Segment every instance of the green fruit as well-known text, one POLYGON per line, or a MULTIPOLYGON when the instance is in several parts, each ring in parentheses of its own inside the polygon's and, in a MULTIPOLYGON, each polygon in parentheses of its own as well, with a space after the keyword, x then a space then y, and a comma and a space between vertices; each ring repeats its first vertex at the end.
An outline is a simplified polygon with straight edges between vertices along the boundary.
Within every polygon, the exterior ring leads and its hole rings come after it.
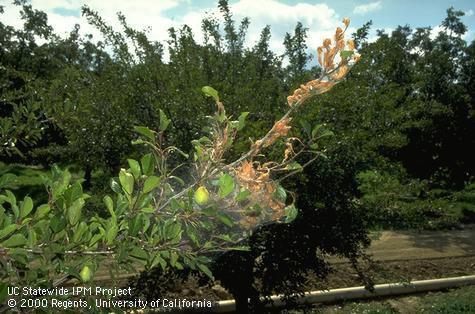
POLYGON ((197 204, 201 205, 205 205, 209 200, 209 193, 207 189, 203 186, 201 186, 195 191, 194 195, 194 199, 197 204))
POLYGON ((87 282, 91 280, 92 278, 92 272, 89 266, 85 265, 80 272, 80 277, 83 282, 87 282))

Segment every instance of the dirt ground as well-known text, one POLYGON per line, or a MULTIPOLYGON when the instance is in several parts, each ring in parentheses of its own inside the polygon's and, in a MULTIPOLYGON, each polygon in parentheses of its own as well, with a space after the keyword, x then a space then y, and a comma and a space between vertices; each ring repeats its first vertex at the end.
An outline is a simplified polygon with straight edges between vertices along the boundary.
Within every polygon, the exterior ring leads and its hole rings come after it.
MULTIPOLYGON (((475 274, 475 227, 470 226, 462 230, 444 231, 426 231, 422 232, 412 231, 384 231, 371 235, 374 239, 371 246, 367 251, 376 263, 376 269, 373 273, 374 283, 405 282, 416 280, 431 279, 475 274)), ((328 276, 326 288, 338 288, 364 285, 347 261, 338 258, 328 257, 335 270, 328 276)), ((205 298, 212 300, 232 299, 232 296, 218 285, 211 289, 197 286, 196 282, 185 283, 184 291, 176 291, 180 297, 190 297, 205 298)), ((309 280, 309 290, 318 290, 322 283, 310 275, 309 280)), ((124 275, 121 282, 126 284, 128 275, 124 275)), ((102 284, 106 283, 107 273, 104 273, 104 280, 102 284)))
MULTIPOLYGON (((377 260, 376 263, 378 268, 373 277, 375 284, 395 282, 407 282, 417 280, 431 279, 469 275, 475 274, 475 255, 471 256, 447 257, 430 259, 385 261, 377 260)), ((339 263, 335 268, 335 272, 328 277, 328 281, 330 288, 337 288, 357 286, 363 285, 359 280, 356 273, 348 263, 339 263)))
MULTIPOLYGON (((376 262, 378 270, 375 274, 375 283, 383 283, 440 278, 475 274, 475 229, 472 225, 462 230, 444 231, 426 231, 422 232, 412 231, 385 231, 374 234, 375 239, 367 251, 376 262)), ((329 259, 335 267, 335 272, 328 277, 329 287, 336 288, 362 285, 355 272, 345 260, 330 257, 329 259)))
POLYGON ((385 231, 373 234, 377 239, 373 241, 368 251, 378 260, 417 259, 444 257, 451 257, 471 255, 475 255, 475 228, 471 225, 462 230, 442 231, 426 231, 422 232, 412 231, 385 231))

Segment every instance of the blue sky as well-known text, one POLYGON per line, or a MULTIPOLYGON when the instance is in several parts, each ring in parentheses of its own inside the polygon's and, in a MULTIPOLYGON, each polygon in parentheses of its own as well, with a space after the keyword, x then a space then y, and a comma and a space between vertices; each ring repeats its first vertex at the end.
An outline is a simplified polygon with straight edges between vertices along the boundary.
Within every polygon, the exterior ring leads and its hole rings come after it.
MULTIPOLYGON (((350 33, 369 20, 373 21, 372 39, 376 29, 384 29, 389 32, 399 25, 408 24, 413 27, 430 26, 435 29, 434 33, 440 30, 438 26, 445 16, 446 9, 452 6, 467 13, 462 19, 470 31, 463 37, 471 42, 475 37, 475 0, 469 0, 384 0, 352 1, 334 0, 330 1, 290 0, 231 0, 230 4, 235 18, 239 20, 246 16, 250 17, 251 23, 246 44, 251 45, 256 42, 263 27, 269 23, 272 31, 271 49, 280 54, 283 50, 282 42, 286 32, 292 32, 297 21, 301 21, 309 30, 308 46, 313 52, 323 38, 331 35, 344 17, 350 17, 352 22, 349 29, 350 33)), ((48 13, 50 22, 59 34, 65 34, 77 23, 81 24, 82 33, 91 33, 98 37, 98 32, 89 26, 80 15, 80 7, 85 4, 98 11, 101 16, 113 26, 117 26, 116 12, 121 11, 132 26, 139 29, 150 28, 149 37, 163 42, 168 38, 167 29, 172 26, 177 27, 185 23, 194 29, 197 41, 201 41, 200 21, 206 12, 217 15, 217 1, 207 0, 114 0, 30 0, 33 6, 48 13)), ((10 0, 0 0, 0 5, 5 6, 5 13, 0 18, 5 23, 17 26, 21 25, 17 8, 12 5, 10 0)))

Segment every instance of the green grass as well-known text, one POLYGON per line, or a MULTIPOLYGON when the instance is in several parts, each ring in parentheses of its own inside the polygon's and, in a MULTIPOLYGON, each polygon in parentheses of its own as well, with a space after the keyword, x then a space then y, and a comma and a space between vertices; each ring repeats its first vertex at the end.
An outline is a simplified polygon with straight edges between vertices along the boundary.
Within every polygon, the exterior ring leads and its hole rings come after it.
MULTIPOLYGON (((33 166, 18 164, 7 164, 0 161, 0 191, 7 189, 12 191, 18 199, 22 199, 24 196, 28 196, 32 197, 36 204, 39 204, 47 202, 48 196, 45 187, 45 179, 51 176, 51 169, 46 169, 40 166, 33 166)), ((73 181, 83 178, 84 173, 80 171, 71 171, 73 181)))
POLYGON ((430 296, 423 298, 421 312, 424 313, 475 313, 475 286, 472 286, 449 291, 450 292, 445 293, 440 293, 430 296))
POLYGON ((348 314, 358 313, 359 314, 392 314, 400 312, 394 309, 388 304, 377 302, 371 302, 367 303, 358 303, 352 304, 348 306, 345 306, 335 312, 335 313, 348 314))
POLYGON ((292 314, 300 313, 327 314, 394 314, 399 313, 404 314, 408 313, 441 314, 475 313, 475 285, 462 288, 424 294, 403 296, 399 297, 353 302, 346 302, 334 305, 320 305, 310 308, 305 308, 285 310, 280 313, 292 314))
POLYGON ((44 176, 49 176, 49 170, 46 170, 40 167, 29 166, 25 166, 17 164, 6 164, 0 162, 0 190, 7 189, 12 191, 16 195, 17 199, 21 199, 27 195, 33 198, 38 203, 47 201, 47 195, 45 191, 44 180, 44 176))

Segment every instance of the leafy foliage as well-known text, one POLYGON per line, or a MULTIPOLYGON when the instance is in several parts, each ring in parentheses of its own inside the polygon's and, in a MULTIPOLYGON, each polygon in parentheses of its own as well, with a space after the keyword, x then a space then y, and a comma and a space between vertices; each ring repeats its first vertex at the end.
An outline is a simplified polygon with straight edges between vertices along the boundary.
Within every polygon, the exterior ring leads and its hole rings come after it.
POLYGON ((473 196, 473 184, 469 184, 462 190, 455 193, 444 189, 430 189, 427 181, 411 180, 407 182, 400 180, 396 176, 385 173, 379 173, 375 171, 368 171, 358 174, 359 188, 363 195, 360 199, 362 205, 367 211, 372 225, 387 228, 410 228, 433 229, 456 228, 462 223, 472 223, 475 216, 475 204, 473 196))
MULTIPOLYGON (((127 159, 129 169, 121 168, 117 177, 111 180, 111 188, 117 195, 113 198, 106 195, 103 200, 108 212, 107 219, 96 215, 90 218, 84 217, 83 210, 88 194, 84 193, 81 183, 72 181, 71 173, 54 168, 52 177, 47 182, 48 202, 34 209, 33 200, 27 195, 20 203, 9 189, 0 198, 0 234, 3 270, 0 276, 10 284, 26 284, 43 283, 48 286, 56 286, 69 277, 74 277, 84 282, 90 282, 99 266, 106 258, 110 268, 116 272, 124 268, 132 269, 134 261, 149 270, 159 265, 164 270, 169 266, 176 269, 191 268, 212 277, 207 255, 212 252, 232 249, 243 250, 236 243, 246 237, 256 226, 281 220, 287 212, 295 219, 296 211, 284 211, 287 195, 277 179, 271 179, 271 174, 289 171, 287 177, 303 169, 288 166, 295 157, 306 152, 318 155, 316 150, 307 151, 309 145, 297 139, 301 145, 296 152, 289 141, 282 162, 255 161, 262 151, 289 134, 291 117, 310 96, 324 93, 343 78, 332 74, 340 68, 351 66, 348 59, 344 59, 337 65, 329 64, 320 79, 311 81, 294 93, 288 112, 260 139, 252 143, 249 151, 230 164, 224 164, 223 154, 232 146, 238 130, 243 129, 247 113, 241 114, 238 120, 230 120, 216 90, 206 85, 201 91, 215 100, 216 112, 210 117, 206 135, 192 142, 194 147, 191 184, 186 185, 185 181, 174 174, 182 165, 171 168, 169 158, 176 154, 188 159, 188 155, 175 146, 166 146, 164 135, 171 121, 161 109, 158 132, 142 126, 134 128, 142 136, 133 143, 147 145, 151 151, 139 160, 127 159)), ((13 177, 2 175, 2 184, 6 185, 13 177)))
POLYGON ((366 284, 370 283, 356 263, 367 243, 366 227, 417 228, 450 228, 473 220, 473 199, 474 153, 466 148, 474 146, 475 44, 462 40, 467 29, 460 19, 464 13, 450 8, 437 36, 432 38, 430 29, 401 26, 389 34, 379 31, 376 41, 368 42, 371 20, 355 31, 352 42, 342 41, 343 28, 318 48, 315 67, 308 66, 313 57, 307 52, 306 27, 300 22, 284 39, 285 54, 279 56, 270 50, 270 26, 263 27, 259 40, 251 47, 244 47, 250 20, 235 21, 227 1, 221 0, 218 6, 225 22, 221 26, 216 17, 207 15, 202 22, 204 44, 198 44, 189 25, 170 29, 167 47, 148 38, 148 33, 131 29, 122 13, 117 15, 122 29, 114 29, 86 5, 81 12, 102 34, 101 42, 90 36, 80 36, 77 25, 65 39, 54 34, 45 14, 23 1, 15 2, 21 7, 24 26, 18 29, 0 22, 0 177, 3 243, 12 253, 12 262, 2 275, 23 282, 46 280, 48 272, 84 280, 96 272, 99 261, 119 251, 118 269, 131 267, 137 263, 149 268, 188 267, 209 274, 208 267, 233 289, 243 303, 250 296, 256 301, 259 295, 302 288, 305 270, 314 269, 323 277, 330 269, 320 254, 335 254, 351 258, 366 284), (253 232, 247 252, 234 252, 219 257, 216 264, 210 265, 211 251, 242 246, 238 242, 258 225, 281 220, 292 223, 264 226, 253 232), (21 275, 29 265, 27 261, 40 253, 52 258, 26 278, 21 275), (357 47, 363 56, 344 80, 357 47), (208 229, 221 230, 207 245, 208 229), (55 161, 64 169, 52 168, 52 176, 43 175, 55 161), (283 112, 302 110, 301 116, 283 116, 283 112), (48 196, 38 189, 46 181, 48 196), (115 194, 109 195, 109 179, 116 174, 110 185, 115 194), (165 62, 163 49, 168 49, 169 60, 165 62), (224 111, 221 98, 229 103, 224 111), (42 243, 51 244, 45 253, 42 243))

